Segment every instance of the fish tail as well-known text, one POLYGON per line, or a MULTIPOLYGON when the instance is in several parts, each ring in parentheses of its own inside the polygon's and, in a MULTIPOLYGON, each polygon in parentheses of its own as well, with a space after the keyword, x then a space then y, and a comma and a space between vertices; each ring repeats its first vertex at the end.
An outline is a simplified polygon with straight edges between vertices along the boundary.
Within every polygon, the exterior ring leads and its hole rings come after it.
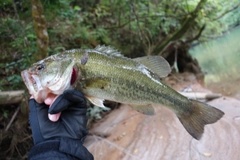
POLYGON ((207 104, 194 100, 190 100, 190 109, 188 113, 179 114, 178 117, 180 121, 188 132, 192 137, 198 140, 200 140, 204 131, 204 127, 206 124, 210 124, 214 123, 220 119, 224 114, 222 111, 207 104))

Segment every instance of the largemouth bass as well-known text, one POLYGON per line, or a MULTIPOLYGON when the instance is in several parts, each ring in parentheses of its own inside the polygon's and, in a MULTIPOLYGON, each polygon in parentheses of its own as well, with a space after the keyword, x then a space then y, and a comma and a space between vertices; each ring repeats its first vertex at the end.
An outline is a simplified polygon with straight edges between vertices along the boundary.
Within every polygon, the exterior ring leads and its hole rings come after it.
POLYGON ((112 101, 130 105, 131 107, 144 114, 149 115, 154 115, 155 111, 153 106, 157 106, 162 105, 169 108, 176 114, 180 121, 191 136, 198 140, 200 139, 204 131, 204 125, 214 123, 220 119, 224 114, 222 111, 207 104, 186 98, 159 80, 162 77, 166 77, 171 70, 169 65, 166 60, 159 56, 150 56, 133 59, 127 58, 123 56, 117 51, 109 47, 99 46, 94 49, 74 49, 53 55, 32 65, 32 67, 27 70, 22 71, 21 75, 31 95, 40 103, 44 102, 48 94, 52 93, 57 95, 61 94, 68 89, 76 89, 84 93, 85 97, 94 104, 100 107, 104 107, 104 100, 112 101))

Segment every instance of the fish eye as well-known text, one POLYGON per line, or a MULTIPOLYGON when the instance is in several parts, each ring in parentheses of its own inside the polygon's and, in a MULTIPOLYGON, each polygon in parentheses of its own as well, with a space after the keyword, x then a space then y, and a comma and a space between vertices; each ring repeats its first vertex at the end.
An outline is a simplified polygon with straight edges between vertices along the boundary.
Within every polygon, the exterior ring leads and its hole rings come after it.
POLYGON ((40 71, 44 69, 46 67, 42 64, 39 64, 38 66, 37 64, 36 71, 40 71))

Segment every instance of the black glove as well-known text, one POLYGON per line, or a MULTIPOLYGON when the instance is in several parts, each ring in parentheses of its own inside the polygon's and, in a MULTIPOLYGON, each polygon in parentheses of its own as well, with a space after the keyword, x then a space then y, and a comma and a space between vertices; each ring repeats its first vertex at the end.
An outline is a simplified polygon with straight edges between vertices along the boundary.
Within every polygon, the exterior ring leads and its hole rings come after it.
POLYGON ((83 141, 87 134, 88 133, 86 128, 87 122, 86 112, 87 108, 86 105, 86 101, 82 93, 74 90, 67 90, 54 101, 50 108, 46 105, 44 103, 40 104, 33 99, 29 99, 30 111, 29 121, 32 129, 32 133, 34 142, 34 145, 49 139, 54 139, 64 137, 73 139, 77 139, 83 141), (48 117, 48 113, 53 114, 59 113, 57 112, 62 112, 60 117, 58 121, 54 122, 50 121, 48 117))
POLYGON ((32 133, 35 146, 30 150, 29 155, 29 160, 39 160, 46 159, 44 160, 59 159, 71 159, 92 160, 94 159, 91 153, 82 145, 85 138, 88 133, 86 127, 87 123, 86 110, 87 112, 86 101, 82 93, 74 90, 67 90, 54 101, 50 108, 46 105, 44 103, 40 104, 33 99, 29 99, 30 111, 29 122, 32 129, 32 133), (61 111, 61 115, 57 122, 50 121, 48 117, 48 113, 53 114, 59 113, 61 111))

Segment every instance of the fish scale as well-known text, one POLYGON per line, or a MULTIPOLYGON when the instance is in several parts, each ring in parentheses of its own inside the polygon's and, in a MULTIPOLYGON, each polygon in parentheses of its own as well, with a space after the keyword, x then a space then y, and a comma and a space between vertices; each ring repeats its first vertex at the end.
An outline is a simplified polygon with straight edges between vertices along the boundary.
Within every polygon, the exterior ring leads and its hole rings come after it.
MULTIPOLYGON (((91 88, 91 92, 92 96, 98 96, 100 91, 101 92, 101 96, 105 99, 112 100, 112 95, 115 95, 115 97, 118 97, 119 102, 121 102, 130 103, 130 102, 134 103, 149 104, 154 98, 157 99, 156 95, 152 96, 154 95, 145 94, 139 95, 139 88, 138 86, 143 86, 144 87, 140 87, 141 90, 144 89, 151 91, 153 88, 151 89, 146 86, 142 85, 145 83, 144 80, 149 81, 149 77, 147 77, 141 72, 137 70, 133 71, 131 75, 129 75, 129 69, 125 68, 118 68, 118 71, 119 72, 112 72, 114 70, 117 69, 112 66, 107 66, 103 64, 105 63, 100 64, 96 64, 98 68, 97 72, 93 64, 91 64, 91 56, 89 56, 89 63, 88 65, 93 67, 89 67, 86 71, 88 73, 84 79, 91 79, 93 80, 99 77, 105 77, 106 80, 110 80, 108 85, 112 87, 105 86, 102 90, 101 86, 95 85, 99 87, 95 88, 91 88), (147 96, 144 98, 140 99, 138 98, 143 96, 147 96), (136 82, 136 78, 141 81, 136 82), (94 72, 89 70, 95 70, 94 74, 92 73, 94 72), (111 72, 110 76, 109 76, 108 72, 111 72), (123 77, 127 77, 127 79, 125 78, 121 78, 123 77), (103 70, 106 72, 101 72, 103 70), (152 97, 152 99, 149 98, 152 97)), ((158 87, 159 89, 159 84, 155 84, 154 88, 158 87)), ((86 93, 89 91, 88 88, 85 90, 82 91, 86 93)), ((88 67, 86 63, 86 68, 88 67)))
MULTIPOLYGON (((102 89, 100 85, 98 88, 91 88, 91 95, 95 97, 99 96, 99 91, 101 94, 101 98, 109 100, 114 100, 122 103, 131 104, 140 104, 144 105, 153 104, 159 104, 168 103, 167 107, 171 107, 175 104, 171 100, 172 98, 168 96, 162 99, 161 94, 163 90, 166 90, 167 86, 165 85, 160 85, 153 81, 148 77, 140 71, 138 69, 139 64, 132 62, 131 69, 129 69, 131 66, 125 67, 120 66, 126 64, 125 59, 123 62, 119 57, 115 57, 115 60, 120 59, 120 63, 111 63, 111 65, 105 65, 105 62, 117 62, 115 61, 111 61, 112 57, 106 57, 105 55, 101 55, 94 53, 89 52, 89 63, 84 67, 89 68, 85 71, 89 74, 84 79, 94 79, 96 77, 104 77, 110 80, 110 88, 106 86, 102 89), (101 59, 100 63, 93 59, 101 59), (118 72, 112 72, 117 69, 118 69, 118 72), (151 83, 151 85, 145 83, 147 82, 151 83), (130 70, 132 74, 128 74, 130 70), (107 73, 111 73, 110 77, 107 77, 110 75, 107 73), (122 78, 126 76, 128 78, 122 78), (111 88, 115 88, 114 90, 111 88), (138 79, 138 81, 135 80, 138 79)), ((81 91, 88 93, 88 89, 81 91)), ((180 97, 185 101, 188 99, 180 97)), ((172 95, 170 92, 168 95, 172 95)), ((168 92, 172 91, 170 89, 168 92)))

